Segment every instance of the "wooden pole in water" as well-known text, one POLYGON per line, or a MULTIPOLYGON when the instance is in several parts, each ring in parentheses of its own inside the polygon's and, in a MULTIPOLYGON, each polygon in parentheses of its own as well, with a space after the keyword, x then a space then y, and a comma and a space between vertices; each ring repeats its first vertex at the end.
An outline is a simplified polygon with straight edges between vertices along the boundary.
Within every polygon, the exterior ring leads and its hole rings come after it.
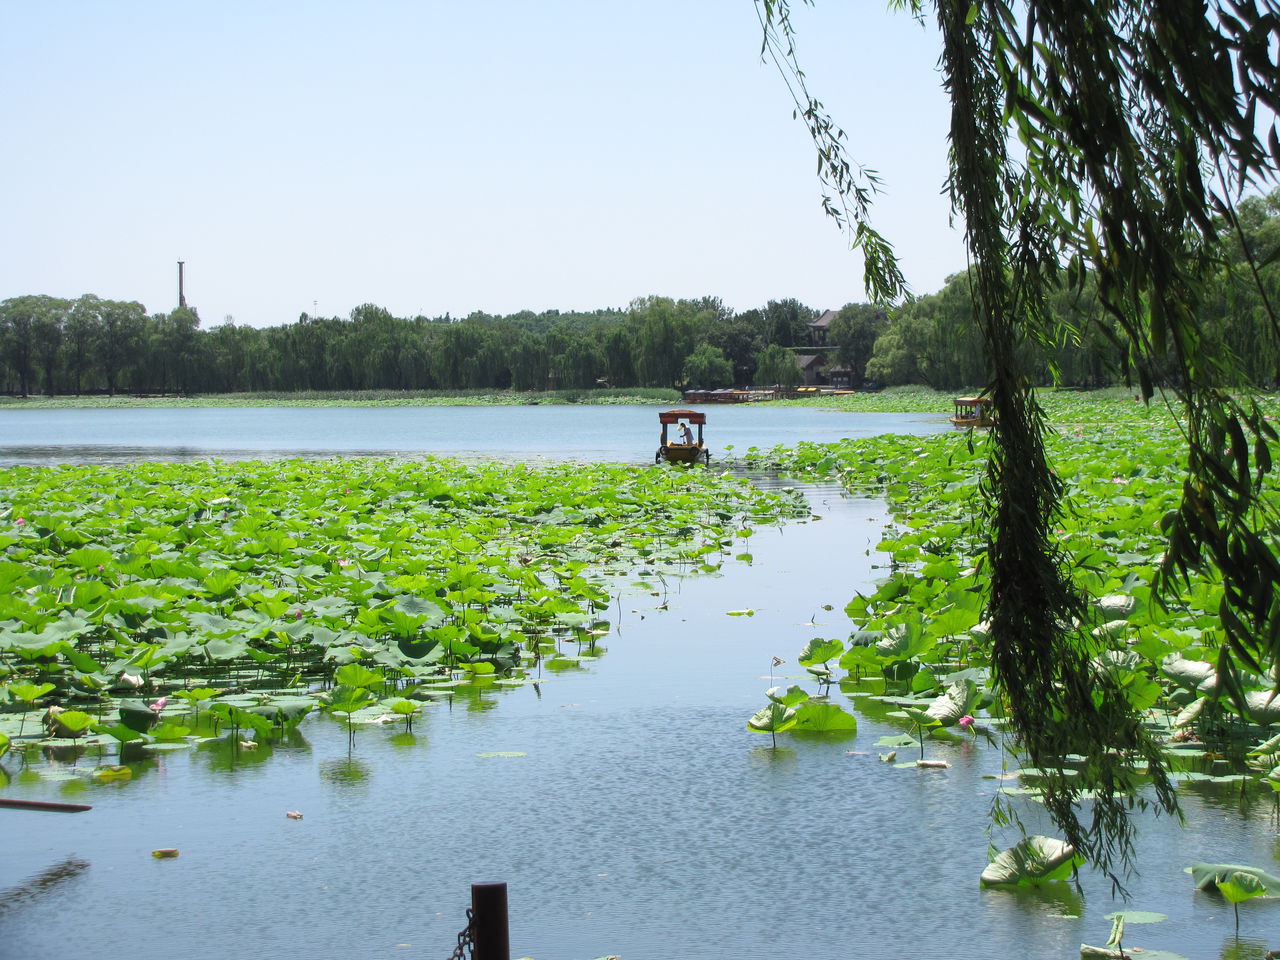
POLYGON ((472 883, 472 904, 473 960, 510 960, 507 891, 507 883, 472 883))
POLYGON ((51 812, 84 812, 92 809, 91 805, 43 801, 0 798, 0 808, 24 809, 51 812))

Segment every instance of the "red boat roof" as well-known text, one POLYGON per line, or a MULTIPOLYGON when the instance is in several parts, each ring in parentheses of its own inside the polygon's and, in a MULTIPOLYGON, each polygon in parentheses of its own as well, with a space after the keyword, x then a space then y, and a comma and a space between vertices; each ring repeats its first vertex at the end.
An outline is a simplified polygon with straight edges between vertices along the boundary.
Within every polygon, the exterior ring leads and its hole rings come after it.
POLYGON ((693 424, 702 425, 706 423, 706 417, 704 413, 686 409, 677 409, 659 413, 659 422, 665 424, 672 424, 676 423, 680 420, 687 420, 693 424))

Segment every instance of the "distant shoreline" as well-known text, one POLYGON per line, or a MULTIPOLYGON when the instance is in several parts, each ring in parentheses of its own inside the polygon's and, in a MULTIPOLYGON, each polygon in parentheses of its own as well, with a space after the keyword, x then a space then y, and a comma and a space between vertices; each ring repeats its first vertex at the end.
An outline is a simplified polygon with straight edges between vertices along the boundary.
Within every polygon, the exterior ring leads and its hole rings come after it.
POLYGON ((486 391, 467 393, 424 391, 315 391, 228 394, 172 395, 105 395, 0 397, 0 409, 119 409, 241 407, 400 406, 494 406, 591 404, 612 405, 676 405, 682 398, 677 390, 638 389, 632 390, 588 390, 521 393, 486 391))
MULTIPOLYGON (((188 395, 115 395, 0 397, 0 410, 293 407, 403 407, 565 405, 676 406, 684 404, 679 390, 655 388, 607 388, 520 393, 496 391, 315 391, 188 395)), ((874 393, 855 393, 788 400, 762 401, 768 406, 820 408, 855 413, 950 413, 954 397, 979 393, 977 386, 944 392, 924 387, 897 387, 874 393)), ((1097 422, 1097 418, 1142 419, 1167 416, 1170 410, 1158 396, 1149 405, 1138 403, 1131 388, 1111 387, 1090 391, 1039 388, 1038 395, 1052 421, 1097 422), (1086 415, 1082 407, 1094 406, 1086 415)), ((1272 406, 1279 398, 1274 394, 1259 394, 1272 406)), ((720 404, 693 404, 710 413, 720 404)))

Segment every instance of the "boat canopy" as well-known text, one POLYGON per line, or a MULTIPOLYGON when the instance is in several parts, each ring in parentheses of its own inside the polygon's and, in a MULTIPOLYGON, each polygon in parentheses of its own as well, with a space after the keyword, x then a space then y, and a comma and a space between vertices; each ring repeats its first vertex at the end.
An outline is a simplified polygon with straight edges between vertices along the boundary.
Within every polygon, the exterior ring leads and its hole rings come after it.
POLYGON ((677 409, 659 413, 659 421, 663 424, 674 424, 682 420, 686 420, 695 425, 706 425, 706 415, 700 412, 686 409, 677 409))

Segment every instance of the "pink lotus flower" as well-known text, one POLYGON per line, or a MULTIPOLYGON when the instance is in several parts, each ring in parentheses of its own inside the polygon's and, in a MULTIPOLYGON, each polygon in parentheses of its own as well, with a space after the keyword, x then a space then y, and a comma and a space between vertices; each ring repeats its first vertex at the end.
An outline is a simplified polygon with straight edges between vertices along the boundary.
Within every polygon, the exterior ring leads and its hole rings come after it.
POLYGON ((352 561, 348 559, 340 559, 336 562, 339 567, 347 567, 352 565, 352 561))
POLYGON ((24 526, 27 522, 24 518, 20 517, 15 520, 17 526, 24 526))
POLYGON ((150 704, 149 708, 158 714, 163 710, 167 703, 167 696, 162 696, 156 701, 150 704))
POLYGON ((975 721, 974 717, 970 715, 961 716, 958 721, 959 725, 967 729, 971 728, 975 721))
POLYGON ((295 609, 294 614, 294 620, 300 620, 303 615, 303 611, 300 609, 295 609))

